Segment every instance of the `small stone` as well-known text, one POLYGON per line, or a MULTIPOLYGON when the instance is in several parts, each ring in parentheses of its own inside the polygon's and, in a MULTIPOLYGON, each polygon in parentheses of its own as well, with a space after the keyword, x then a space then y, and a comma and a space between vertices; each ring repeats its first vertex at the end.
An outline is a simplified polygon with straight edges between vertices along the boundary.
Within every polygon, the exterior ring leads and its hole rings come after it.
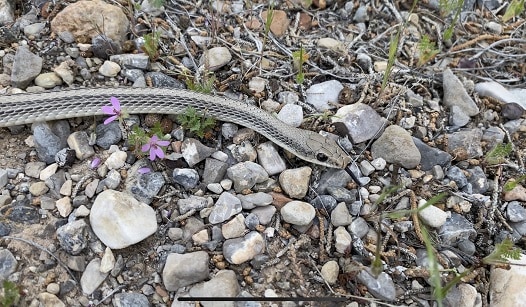
POLYGON ((327 281, 331 285, 336 283, 339 273, 339 266, 337 262, 333 260, 327 262, 322 266, 321 270, 321 274, 324 280, 327 281))
POLYGON ((110 77, 116 77, 120 71, 121 69, 121 67, 117 63, 109 61, 105 61, 101 67, 99 69, 99 74, 100 72, 103 76, 110 77))
POLYGON ((295 225, 304 226, 309 225, 315 217, 315 211, 314 207, 310 204, 305 202, 299 201, 291 201, 281 208, 280 212, 284 221, 291 224, 295 225))
POLYGON ((373 143, 371 150, 373 158, 377 158, 381 157, 390 163, 394 163, 408 169, 414 168, 420 163, 421 157, 420 153, 411 136, 405 129, 395 125, 391 125, 385 129, 384 133, 373 143))
POLYGON ((352 222, 352 217, 350 214, 346 204, 342 202, 341 201, 331 213, 331 222, 335 227, 344 226, 350 225, 352 222))
MULTIPOLYGON (((448 216, 447 213, 437 207, 430 205, 425 208, 420 210, 418 213, 419 216, 425 224, 434 228, 438 228, 445 224, 446 220, 448 216)), ((418 205, 420 207, 424 206, 427 202, 425 200, 421 200, 418 205)))
POLYGON ((200 61, 200 65, 201 65, 210 71, 215 71, 219 69, 230 62, 232 58, 232 56, 228 48, 224 47, 213 47, 205 51, 200 61))
POLYGON ((208 267, 209 263, 209 257, 207 253, 203 251, 193 252, 194 253, 180 254, 172 253, 168 255, 163 271, 162 276, 164 285, 167 291, 176 291, 180 288, 205 280, 209 277, 209 271, 208 267))
POLYGON ((241 238, 229 239, 224 242, 223 247, 223 253, 227 261, 232 264, 239 264, 243 263, 252 259, 257 255, 263 252, 265 247, 265 242, 262 236, 257 232, 253 231, 241 238))
POLYGON ((81 287, 84 293, 88 295, 92 294, 102 283, 108 275, 108 273, 104 273, 100 271, 100 267, 101 261, 99 258, 94 258, 88 265, 83 273, 80 281, 81 287))
POLYGON ((277 115, 277 118, 292 127, 299 127, 303 122, 303 109, 301 106, 293 104, 285 104, 281 109, 277 115))
POLYGON ((337 227, 334 231, 335 241, 335 248, 338 253, 345 254, 350 249, 352 241, 352 238, 348 231, 343 226, 339 226, 341 227, 337 227))
POLYGON ((289 169, 282 172, 279 177, 279 181, 281 186, 286 194, 292 198, 301 199, 305 196, 308 191, 311 173, 312 173, 312 169, 306 166, 301 168, 293 169, 289 169))

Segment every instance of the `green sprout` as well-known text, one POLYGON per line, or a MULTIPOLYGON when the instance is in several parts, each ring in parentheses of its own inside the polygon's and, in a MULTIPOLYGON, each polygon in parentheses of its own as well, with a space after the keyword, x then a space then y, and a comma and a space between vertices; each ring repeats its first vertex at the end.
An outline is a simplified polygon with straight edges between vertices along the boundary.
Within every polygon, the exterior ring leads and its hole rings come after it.
POLYGON ((423 66, 423 65, 431 60, 440 52, 436 47, 434 42, 431 42, 429 36, 424 34, 421 39, 421 40, 418 45, 418 50, 419 48, 420 53, 417 65, 419 66, 423 66))
POLYGON ((303 69, 303 64, 308 60, 309 56, 305 51, 303 47, 300 47, 300 49, 292 53, 293 61, 293 66, 295 70, 296 71, 297 71, 296 79, 296 83, 301 84, 304 82, 305 76, 303 69))
POLYGON ((505 22, 515 17, 520 15, 524 10, 525 2, 525 0, 512 0, 510 4, 508 6, 505 13, 502 18, 502 21, 505 22))
POLYGON ((215 126, 215 120, 212 118, 210 118, 200 115, 196 109, 192 107, 187 107, 185 111, 177 116, 177 119, 180 123, 182 127, 197 135, 198 137, 203 138, 208 131, 215 126))
POLYGON ((144 40, 144 43, 141 48, 149 57, 152 61, 156 60, 159 56, 159 42, 161 34, 160 32, 152 32, 154 33, 150 33, 143 36, 144 40))
POLYGON ((490 165, 495 165, 499 164, 504 163, 506 159, 505 158, 512 152, 513 148, 511 143, 505 143, 507 144, 499 143, 485 155, 484 160, 490 165))
POLYGON ((0 296, 0 305, 4 307, 17 306, 19 301, 20 297, 19 289, 16 284, 10 281, 6 280, 4 280, 2 284, 3 289, 3 293, 0 296))

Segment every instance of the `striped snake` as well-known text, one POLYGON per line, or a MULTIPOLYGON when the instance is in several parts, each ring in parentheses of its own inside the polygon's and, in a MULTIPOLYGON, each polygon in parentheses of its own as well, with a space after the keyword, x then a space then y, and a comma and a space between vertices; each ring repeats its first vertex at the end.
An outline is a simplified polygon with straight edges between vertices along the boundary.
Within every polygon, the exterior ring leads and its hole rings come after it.
POLYGON ((162 88, 88 88, 62 91, 53 91, 29 94, 29 93, 0 96, 0 127, 2 127, 86 116, 103 115, 101 107, 108 104, 112 95, 120 100, 123 109, 129 114, 157 113, 162 114, 178 114, 183 112, 189 107, 195 108, 200 114, 223 121, 235 123, 252 129, 261 134, 279 146, 289 151, 301 159, 317 164, 332 168, 346 169, 351 159, 339 146, 334 140, 324 137, 318 133, 291 127, 268 113, 256 107, 237 101, 216 96, 212 96, 186 90, 162 88))

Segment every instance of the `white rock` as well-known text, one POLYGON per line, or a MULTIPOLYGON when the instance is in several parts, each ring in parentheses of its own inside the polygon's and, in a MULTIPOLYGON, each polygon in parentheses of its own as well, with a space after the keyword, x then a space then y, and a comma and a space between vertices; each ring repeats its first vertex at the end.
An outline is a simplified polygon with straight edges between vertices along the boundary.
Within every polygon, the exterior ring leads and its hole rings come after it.
MULTIPOLYGON (((445 224, 448 214, 444 211, 437 207, 431 205, 422 210, 419 211, 419 216, 425 224, 434 228, 438 228, 445 224)), ((420 200, 418 207, 422 207, 427 202, 424 200, 420 200)))
POLYGON ((293 104, 287 104, 282 107, 282 108, 279 113, 278 112, 277 118, 289 125, 293 127, 298 127, 302 124, 303 120, 303 110, 301 106, 293 104))
POLYGON ((493 267, 490 276, 490 302, 489 306, 499 307, 516 306, 523 306, 526 301, 526 287, 523 286, 526 284, 526 255, 522 254, 520 260, 511 260, 511 263, 516 263, 517 265, 512 264, 510 270, 493 267))
POLYGON ((126 152, 118 150, 112 153, 105 162, 105 163, 110 170, 113 169, 118 169, 124 166, 127 156, 126 152))
POLYGON ((350 247, 352 242, 352 238, 349 232, 342 225, 334 230, 335 242, 335 248, 337 252, 344 254, 350 247))
POLYGON ((106 247, 105 251, 102 258, 100 266, 100 271, 103 273, 107 273, 111 271, 114 267, 116 262, 116 260, 112 251, 109 247, 106 247))
POLYGON ((231 61, 232 56, 228 48, 224 47, 214 47, 204 52, 204 54, 199 63, 205 68, 210 71, 215 71, 219 69, 231 61))
POLYGON ((313 85, 306 91, 307 96, 306 98, 306 102, 311 105, 317 110, 321 112, 335 107, 329 103, 334 104, 338 102, 339 95, 341 91, 344 87, 339 81, 333 80, 328 81, 313 85))
POLYGON ((314 207, 310 204, 305 202, 299 201, 291 201, 281 208, 280 212, 285 222, 289 223, 294 225, 305 226, 312 222, 315 216, 315 211, 314 207))
POLYGON ((121 249, 141 241, 154 233, 157 229, 157 223, 155 211, 149 206, 138 201, 129 194, 111 190, 105 190, 97 196, 91 209, 90 218, 91 227, 99 239, 107 246, 113 249, 121 249))
POLYGON ((84 293, 88 295, 94 292, 105 279, 108 275, 108 273, 102 273, 100 270, 101 259, 95 258, 89 263, 83 273, 80 281, 81 287, 84 293))
POLYGON ((110 77, 116 77, 120 71, 121 69, 121 67, 117 63, 109 61, 105 61, 103 65, 99 68, 99 74, 100 72, 103 76, 110 77))

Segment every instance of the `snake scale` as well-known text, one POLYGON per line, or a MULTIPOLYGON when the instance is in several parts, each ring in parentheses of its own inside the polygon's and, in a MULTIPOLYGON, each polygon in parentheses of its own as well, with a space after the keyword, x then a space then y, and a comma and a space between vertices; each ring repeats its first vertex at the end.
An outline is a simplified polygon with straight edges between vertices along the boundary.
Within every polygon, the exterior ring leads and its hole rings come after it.
POLYGON ((346 169, 351 159, 339 146, 335 141, 314 132, 291 127, 268 113, 254 106, 235 100, 178 89, 157 88, 83 88, 60 91, 54 91, 8 95, 0 96, 0 127, 4 127, 39 122, 87 116, 103 115, 101 107, 109 104, 111 96, 117 97, 120 101, 123 110, 130 114, 156 113, 161 114, 178 114, 183 112, 189 107, 195 108, 200 114, 223 121, 235 123, 250 128, 263 135, 277 145, 289 151, 298 157, 310 162, 332 168, 346 169))

